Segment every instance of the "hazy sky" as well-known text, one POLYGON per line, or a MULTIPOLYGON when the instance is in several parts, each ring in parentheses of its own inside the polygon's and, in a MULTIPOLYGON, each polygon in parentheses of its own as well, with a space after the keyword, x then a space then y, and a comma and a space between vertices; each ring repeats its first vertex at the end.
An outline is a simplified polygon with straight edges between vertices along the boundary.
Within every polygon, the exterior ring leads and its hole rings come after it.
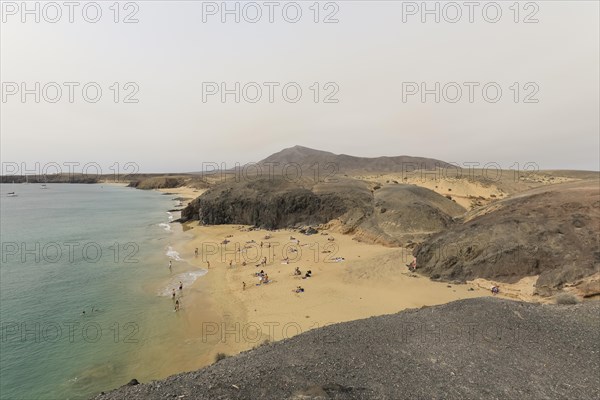
POLYGON ((599 169, 600 156, 599 95, 599 1, 555 1, 479 3, 471 10, 461 2, 427 2, 429 9, 439 8, 439 23, 433 14, 421 14, 422 2, 370 1, 308 2, 277 2, 271 9, 263 1, 254 3, 227 2, 229 8, 239 7, 239 24, 233 14, 222 15, 222 2, 137 1, 120 3, 118 16, 112 2, 77 3, 69 23, 69 8, 58 2, 59 8, 36 2, 26 3, 31 10, 38 6, 40 22, 22 10, 22 3, 2 1, 0 79, 2 83, 1 124, 1 162, 25 163, 28 168, 53 162, 99 163, 107 174, 109 164, 134 162, 142 172, 199 171, 203 162, 227 163, 257 161, 274 152, 297 144, 324 150, 361 156, 404 155, 431 157, 453 162, 496 162, 504 168, 535 161, 541 168, 599 169), (235 103, 235 82, 240 83, 240 103, 235 103), (36 82, 40 82, 40 103, 35 103, 36 82), (222 82, 231 92, 222 99, 220 91, 222 82), (102 13, 97 23, 87 22, 96 19, 97 4, 102 13), (303 91, 297 102, 293 102, 298 87, 303 91), (103 92, 94 104, 96 86, 103 92), (124 103, 126 94, 138 103, 124 103), (253 104, 259 87, 263 96, 253 104), (138 23, 123 23, 127 15, 138 23), (69 102, 69 87, 73 88, 73 102, 69 102), (263 16, 252 24, 259 9, 263 16), (53 103, 59 88, 63 96, 53 103), (270 87, 273 91, 273 102, 268 101, 270 87), (503 94, 495 103, 498 87, 503 94), (326 95, 338 103, 324 102, 326 95), (431 90, 423 99, 421 89, 431 90), (87 99, 81 92, 87 83, 87 99), (22 98, 22 89, 32 91, 22 98), (338 23, 323 23, 336 18, 338 23))

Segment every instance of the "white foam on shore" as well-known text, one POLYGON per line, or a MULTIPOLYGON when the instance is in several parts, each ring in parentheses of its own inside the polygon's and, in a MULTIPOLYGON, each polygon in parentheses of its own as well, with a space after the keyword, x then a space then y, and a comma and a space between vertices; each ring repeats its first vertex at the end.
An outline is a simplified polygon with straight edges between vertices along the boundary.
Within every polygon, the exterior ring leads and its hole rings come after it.
POLYGON ((174 218, 173 214, 171 212, 167 212, 169 221, 172 221, 174 218))
POLYGON ((170 258, 176 261, 183 261, 183 260, 180 256, 180 254, 170 246, 167 247, 166 255, 170 258))
POLYGON ((207 274, 208 270, 204 269, 200 269, 198 270, 190 271, 174 276, 170 281, 167 287, 163 288, 159 293, 159 296, 163 296, 170 297, 172 294, 172 290, 176 288, 176 292, 179 294, 178 288, 181 281, 183 285, 183 289, 184 291, 188 288, 199 278, 207 274))
POLYGON ((161 223, 157 225, 161 227, 166 231, 169 232, 171 232, 171 228, 170 224, 166 223, 161 223))

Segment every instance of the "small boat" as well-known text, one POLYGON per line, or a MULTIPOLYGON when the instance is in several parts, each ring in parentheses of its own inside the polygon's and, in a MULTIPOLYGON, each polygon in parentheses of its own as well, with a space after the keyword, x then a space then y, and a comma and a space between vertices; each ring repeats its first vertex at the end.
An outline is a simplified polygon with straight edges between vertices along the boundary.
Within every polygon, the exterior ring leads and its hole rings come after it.
POLYGON ((42 184, 41 187, 41 189, 47 189, 47 188, 46 184, 42 184))
POLYGON ((7 197, 17 197, 17 194, 14 192, 9 192, 8 194, 7 192, 7 197))

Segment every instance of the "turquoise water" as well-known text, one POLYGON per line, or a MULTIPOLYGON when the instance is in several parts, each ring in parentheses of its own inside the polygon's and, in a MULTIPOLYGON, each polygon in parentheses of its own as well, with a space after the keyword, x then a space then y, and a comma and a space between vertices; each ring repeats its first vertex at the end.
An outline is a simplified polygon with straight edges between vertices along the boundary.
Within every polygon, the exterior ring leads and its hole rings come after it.
POLYGON ((65 399, 88 398, 96 393, 122 385, 132 378, 132 367, 139 363, 148 344, 168 340, 169 334, 165 327, 172 316, 170 301, 160 294, 168 291, 166 283, 181 276, 169 275, 168 260, 172 257, 174 264, 183 264, 170 246, 178 234, 176 226, 169 230, 167 210, 175 206, 171 196, 112 185, 83 185, 49 184, 46 191, 36 184, 16 185, 0 185, 0 207, 2 251, 0 269, 0 322, 2 330, 0 354, 0 398, 5 399, 65 399), (18 197, 6 197, 10 191, 15 191, 18 197))

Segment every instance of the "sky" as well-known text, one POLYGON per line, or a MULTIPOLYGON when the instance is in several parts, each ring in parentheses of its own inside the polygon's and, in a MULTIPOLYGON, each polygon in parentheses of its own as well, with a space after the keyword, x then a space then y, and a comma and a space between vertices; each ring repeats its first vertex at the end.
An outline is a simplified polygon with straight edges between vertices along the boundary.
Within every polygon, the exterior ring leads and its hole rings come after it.
POLYGON ((322 2, 213 2, 191 1, 75 2, 71 9, 62 2, 1 2, 0 49, 0 79, 1 83, 0 130, 2 173, 36 171, 55 164, 77 172, 93 164, 106 173, 134 165, 137 172, 176 172, 199 171, 204 163, 218 163, 227 167, 259 160, 286 147, 297 145, 365 157, 408 155, 434 158, 457 163, 495 163, 505 169, 534 162, 540 169, 600 169, 599 1, 534 1, 530 2, 460 2, 352 1, 322 2))

